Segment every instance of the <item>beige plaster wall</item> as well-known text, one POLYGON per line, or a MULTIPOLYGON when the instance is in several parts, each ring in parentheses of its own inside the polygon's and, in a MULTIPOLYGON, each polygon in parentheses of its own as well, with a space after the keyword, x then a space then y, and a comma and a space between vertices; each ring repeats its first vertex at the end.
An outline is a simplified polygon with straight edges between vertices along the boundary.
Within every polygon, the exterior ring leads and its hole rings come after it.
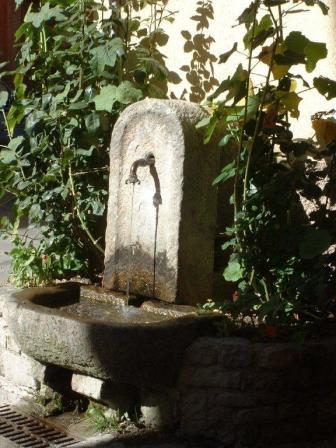
MULTIPOLYGON (((178 73, 181 79, 180 83, 171 86, 171 94, 176 97, 196 101, 201 101, 215 88, 216 84, 233 72, 238 62, 242 62, 244 57, 240 55, 232 57, 227 64, 221 65, 216 63, 218 56, 231 48, 234 42, 240 40, 244 27, 235 27, 236 19, 246 7, 250 4, 251 0, 169 0, 168 8, 176 12, 174 24, 165 23, 164 27, 170 37, 169 43, 161 49, 167 57, 167 65, 169 69, 178 73), (205 18, 206 5, 213 8, 214 13, 212 17, 205 18), (194 58, 195 70, 191 68, 194 53, 198 55, 194 58)), ((329 51, 328 59, 320 62, 317 67, 316 74, 336 78, 336 0, 324 0, 330 7, 329 16, 324 16, 318 7, 304 14, 292 14, 287 21, 289 31, 293 29, 300 30, 311 40, 327 43, 329 51)), ((313 134, 310 125, 310 116, 317 111, 336 108, 336 101, 326 102, 316 91, 304 92, 300 121, 293 121, 293 129, 296 137, 307 137, 313 134)), ((305 79, 313 79, 308 74, 305 79)))

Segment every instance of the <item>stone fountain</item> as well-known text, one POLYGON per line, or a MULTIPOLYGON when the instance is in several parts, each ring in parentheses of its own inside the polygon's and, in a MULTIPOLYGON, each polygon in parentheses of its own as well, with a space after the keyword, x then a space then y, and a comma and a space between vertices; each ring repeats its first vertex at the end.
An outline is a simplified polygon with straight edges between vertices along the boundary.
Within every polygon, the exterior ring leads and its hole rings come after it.
POLYGON ((212 296, 217 197, 212 182, 218 170, 218 151, 204 146, 195 126, 205 114, 197 105, 181 101, 144 100, 127 108, 115 125, 110 148, 111 169, 106 237, 106 251, 103 290, 67 285, 56 287, 27 289, 11 295, 6 306, 6 318, 18 344, 23 352, 41 362, 55 365, 96 378, 138 386, 165 387, 174 384, 184 350, 195 338, 213 331, 213 317, 198 315, 193 305, 204 302, 212 296), (129 299, 138 297, 138 307, 127 306, 129 299))
POLYGON ((197 105, 181 101, 146 100, 129 107, 122 115, 114 129, 111 145, 111 164, 108 215, 107 224, 104 287, 116 291, 127 291, 173 303, 194 305, 212 297, 214 250, 216 223, 217 195, 211 184, 218 171, 219 160, 218 151, 205 147, 202 142, 202 136, 197 133, 195 125, 205 115, 197 105), (134 183, 130 177, 130 167, 138 160, 143 160, 146 154, 152 156, 153 165, 138 167, 134 183))

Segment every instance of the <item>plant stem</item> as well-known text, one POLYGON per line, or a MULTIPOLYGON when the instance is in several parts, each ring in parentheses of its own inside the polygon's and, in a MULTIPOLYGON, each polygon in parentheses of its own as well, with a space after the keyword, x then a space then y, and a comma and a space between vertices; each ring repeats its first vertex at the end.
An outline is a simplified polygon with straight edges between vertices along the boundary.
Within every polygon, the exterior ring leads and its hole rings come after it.
POLYGON ((247 184, 248 184, 250 166, 251 164, 253 151, 254 147, 258 134, 261 122, 262 114, 263 106, 264 108, 267 93, 274 60, 274 58, 277 46, 277 40, 275 40, 272 51, 272 54, 269 68, 266 80, 262 98, 259 108, 258 112, 258 116, 251 145, 249 149, 245 172, 243 188, 243 207, 246 200, 248 188, 247 184))
POLYGON ((81 215, 81 212, 76 201, 76 193, 74 185, 72 171, 71 166, 70 164, 68 172, 71 190, 75 203, 75 210, 82 227, 82 228, 85 232, 94 246, 95 246, 97 250, 103 254, 104 254, 104 250, 103 249, 94 238, 87 226, 81 215))
POLYGON ((12 139, 12 133, 9 127, 9 126, 6 115, 5 111, 1 108, 1 110, 4 120, 6 128, 7 133, 9 138, 12 139))
MULTIPOLYGON (((239 172, 240 164, 240 160, 243 149, 244 143, 244 131, 247 120, 248 111, 249 89, 250 83, 252 62, 253 52, 253 47, 251 43, 249 51, 248 62, 248 67, 247 90, 245 100, 244 116, 243 121, 241 128, 239 147, 236 157, 236 168, 234 182, 234 222, 236 223, 238 212, 240 207, 239 192, 239 181, 240 177, 239 172)), ((258 9, 260 5, 260 1, 257 1, 255 7, 255 12, 252 27, 252 34, 251 41, 253 41, 256 29, 258 9)), ((236 228, 236 235, 238 244, 239 246, 239 233, 236 228)))
POLYGON ((283 17, 281 5, 278 6, 279 23, 279 29, 281 41, 283 42, 283 37, 284 39, 283 32, 283 17))

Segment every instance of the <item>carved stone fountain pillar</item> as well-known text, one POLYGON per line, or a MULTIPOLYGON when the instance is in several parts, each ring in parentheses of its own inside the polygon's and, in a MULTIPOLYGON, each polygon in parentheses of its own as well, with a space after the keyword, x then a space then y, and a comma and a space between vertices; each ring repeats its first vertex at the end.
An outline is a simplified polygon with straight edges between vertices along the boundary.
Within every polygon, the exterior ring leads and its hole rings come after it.
POLYGON ((112 137, 110 153, 110 179, 106 242, 104 285, 107 289, 152 297, 166 301, 193 305, 204 302, 212 296, 214 252, 217 208, 217 192, 212 183, 219 170, 219 150, 203 145, 203 137, 194 126, 204 117, 204 113, 197 105, 183 101, 146 99, 127 108, 116 123, 112 137), (154 157, 155 162, 146 164, 143 159, 149 156, 154 157), (130 169, 133 164, 133 171, 130 178, 130 169))

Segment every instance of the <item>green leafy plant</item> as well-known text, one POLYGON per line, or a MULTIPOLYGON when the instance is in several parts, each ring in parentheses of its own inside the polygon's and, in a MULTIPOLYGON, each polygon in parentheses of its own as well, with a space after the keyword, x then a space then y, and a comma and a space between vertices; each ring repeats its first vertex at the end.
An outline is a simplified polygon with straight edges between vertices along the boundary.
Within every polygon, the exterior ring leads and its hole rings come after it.
POLYGON ((223 81, 208 102, 213 111, 211 116, 199 123, 199 127, 205 127, 206 141, 210 140, 218 126, 224 127, 225 133, 219 145, 224 151, 234 143, 236 148, 234 159, 229 161, 215 180, 214 184, 231 180, 233 187, 231 202, 234 208, 234 225, 226 230, 227 240, 223 246, 223 250, 231 250, 230 260, 224 272, 225 281, 238 283, 235 297, 215 306, 236 319, 240 316, 258 316, 260 322, 276 324, 297 324, 326 318, 335 311, 334 299, 335 289, 335 255, 329 250, 336 235, 332 223, 335 217, 328 200, 329 183, 334 173, 336 154, 336 145, 333 141, 325 148, 318 150, 314 141, 294 139, 290 127, 290 118, 297 119, 300 115, 299 108, 304 91, 315 88, 328 99, 336 97, 335 81, 322 77, 314 78, 313 87, 300 75, 294 73, 295 66, 303 66, 309 74, 313 72, 319 60, 327 57, 327 49, 324 43, 312 41, 298 31, 285 32, 285 20, 292 13, 303 15, 302 2, 307 8, 318 6, 324 15, 328 13, 328 6, 322 1, 270 0, 255 0, 242 13, 238 19, 239 24, 246 28, 242 50, 236 42, 231 49, 220 57, 220 62, 226 62, 237 50, 245 53, 247 62, 239 64, 234 74, 223 81), (321 170, 319 162, 323 158, 331 160, 327 174, 321 170), (314 211, 309 213, 303 207, 304 200, 314 202, 314 211), (325 185, 321 186, 323 178, 325 185))
POLYGON ((3 232, 14 240, 14 248, 11 252, 14 282, 21 285, 48 283, 53 279, 78 274, 95 278, 101 272, 103 264, 105 223, 109 166, 108 149, 112 128, 121 111, 128 105, 147 96, 162 97, 166 95, 168 72, 160 48, 168 39, 160 26, 164 20, 173 20, 173 14, 167 10, 167 0, 143 1, 124 0, 114 4, 109 12, 99 3, 89 0, 42 0, 39 5, 31 4, 24 21, 15 34, 20 47, 17 68, 14 74, 15 100, 6 118, 7 125, 11 140, 8 147, 0 151, 0 196, 7 192, 15 195, 14 218, 1 221, 3 232), (23 217, 28 217, 29 229, 38 227, 40 236, 37 240, 17 231, 23 217), (25 123, 24 136, 14 137, 14 129, 20 123, 25 123), (150 15, 141 13, 147 6, 150 15))
POLYGON ((131 422, 127 414, 120 415, 120 411, 116 412, 109 410, 98 404, 90 403, 88 408, 86 412, 86 416, 91 423, 95 430, 100 433, 104 432, 113 431, 120 431, 121 427, 120 425, 124 422, 131 422))

